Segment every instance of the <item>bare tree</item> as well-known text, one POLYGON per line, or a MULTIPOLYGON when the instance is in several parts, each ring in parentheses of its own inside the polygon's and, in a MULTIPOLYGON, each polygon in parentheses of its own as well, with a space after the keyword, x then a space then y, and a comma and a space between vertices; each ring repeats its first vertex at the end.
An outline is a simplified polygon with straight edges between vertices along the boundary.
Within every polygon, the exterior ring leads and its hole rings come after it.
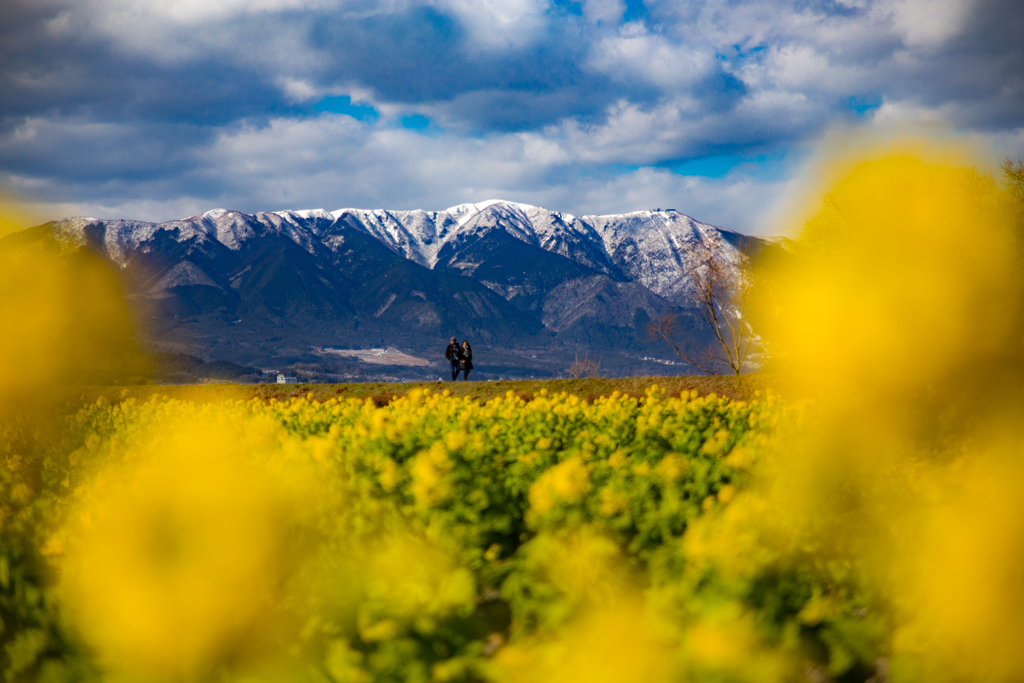
POLYGON ((719 374, 726 366, 738 375, 748 363, 752 347, 758 339, 746 318, 752 284, 752 270, 749 256, 741 253, 736 261, 729 261, 724 253, 701 241, 692 248, 687 257, 684 275, 692 283, 691 298, 697 310, 697 316, 715 338, 710 344, 680 338, 679 315, 674 313, 657 318, 648 327, 649 336, 663 340, 685 361, 707 374, 719 374))
POLYGON ((648 338, 660 339, 669 345, 675 353, 689 364, 708 374, 719 374, 720 362, 718 353, 702 339, 696 339, 692 336, 685 333, 678 313, 668 313, 653 320, 647 327, 648 338))
POLYGON ((1001 167, 1006 185, 1019 204, 1024 204, 1024 160, 1007 158, 1001 163, 1001 167))
MULTIPOLYGON (((1004 186, 1012 199, 1008 202, 1006 207, 1012 228, 1016 250, 1014 262, 1015 267, 1013 272, 1018 293, 1024 291, 1024 160, 1005 158, 1001 165, 1004 186)), ((1020 349, 1024 349, 1024 302, 1020 302, 1016 307, 1016 326, 1018 339, 1021 339, 1020 349)))
POLYGON ((589 352, 583 359, 579 359, 578 354, 576 354, 574 363, 570 367, 566 369, 566 375, 574 379, 598 377, 600 376, 600 361, 594 361, 589 359, 589 352))

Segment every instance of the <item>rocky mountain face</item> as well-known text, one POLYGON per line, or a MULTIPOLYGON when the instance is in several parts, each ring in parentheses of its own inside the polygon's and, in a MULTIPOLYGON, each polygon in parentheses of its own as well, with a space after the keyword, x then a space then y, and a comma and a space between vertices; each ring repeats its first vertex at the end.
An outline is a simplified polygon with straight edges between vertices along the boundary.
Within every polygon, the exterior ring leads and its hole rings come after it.
POLYGON ((703 335, 691 312, 692 285, 684 266, 689 250, 705 245, 734 263, 761 240, 701 223, 672 209, 607 216, 574 216, 523 204, 493 200, 436 212, 341 209, 248 214, 217 209, 199 216, 161 223, 71 217, 31 229, 17 239, 55 239, 66 249, 85 248, 103 255, 118 269, 154 348, 265 367, 315 361, 316 347, 398 346, 434 359, 452 335, 473 340, 479 365, 500 374, 556 371, 577 355, 600 356, 608 373, 655 372, 645 357, 675 360, 668 348, 646 338, 648 321, 672 312, 694 323, 688 334, 703 335))

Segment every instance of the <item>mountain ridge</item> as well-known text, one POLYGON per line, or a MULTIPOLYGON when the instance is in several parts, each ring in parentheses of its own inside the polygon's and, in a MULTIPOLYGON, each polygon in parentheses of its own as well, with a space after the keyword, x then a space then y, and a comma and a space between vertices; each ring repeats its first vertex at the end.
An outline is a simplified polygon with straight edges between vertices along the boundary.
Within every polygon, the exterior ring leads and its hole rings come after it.
POLYGON ((342 208, 332 212, 321 209, 289 210, 251 214, 219 208, 191 217, 158 223, 120 219, 68 218, 48 223, 58 231, 72 234, 90 224, 101 223, 107 226, 106 250, 113 260, 123 266, 125 248, 133 249, 160 230, 181 230, 179 240, 201 235, 236 251, 241 243, 256 236, 260 228, 284 234, 311 253, 315 240, 330 247, 332 235, 348 227, 367 232, 394 252, 428 268, 435 268, 443 247, 458 238, 499 228, 517 239, 608 274, 625 263, 631 277, 661 295, 674 291, 683 283, 682 254, 688 250, 687 243, 724 241, 740 252, 735 244, 760 239, 700 222, 674 209, 637 211, 621 214, 577 216, 521 203, 496 199, 474 204, 461 204, 441 211, 365 209, 342 208), (118 240, 123 233, 141 233, 143 239, 118 240), (641 254, 643 263, 632 258, 633 252, 641 254))
POLYGON ((673 312, 685 323, 684 333, 698 339, 703 335, 692 309, 693 282, 685 264, 693 248, 712 248, 725 262, 738 265, 746 252, 770 242, 702 223, 676 210, 646 210, 620 214, 580 216, 504 200, 489 200, 436 211, 393 211, 381 209, 287 210, 249 214, 223 209, 162 223, 125 219, 67 218, 30 229, 58 239, 66 249, 87 248, 102 254, 121 272, 128 294, 146 313, 154 347, 179 351, 184 348, 254 367, 283 356, 300 357, 312 346, 388 344, 424 351, 457 331, 492 347, 493 353, 537 369, 546 363, 549 371, 576 352, 593 350, 605 353, 612 373, 636 372, 636 358, 672 354, 645 336, 648 321, 673 312))

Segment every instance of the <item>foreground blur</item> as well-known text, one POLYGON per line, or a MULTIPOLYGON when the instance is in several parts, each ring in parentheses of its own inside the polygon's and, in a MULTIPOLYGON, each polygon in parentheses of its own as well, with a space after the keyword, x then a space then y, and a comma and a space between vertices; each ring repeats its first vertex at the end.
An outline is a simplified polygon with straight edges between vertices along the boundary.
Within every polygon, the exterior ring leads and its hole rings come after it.
POLYGON ((0 470, 0 660, 7 680, 219 681, 827 681, 1015 681, 1024 678, 1024 588, 1018 579, 1024 553, 1022 385, 1022 208, 1019 198, 945 150, 834 160, 834 186, 811 206, 801 239, 761 274, 761 327, 779 373, 800 384, 800 403, 768 397, 750 404, 692 396, 670 397, 654 386, 640 399, 615 394, 590 404, 568 395, 499 398, 484 404, 418 390, 383 407, 354 400, 297 400, 204 405, 162 399, 62 408, 54 399, 61 383, 137 376, 142 370, 114 273, 96 256, 4 243, 0 311, 9 321, 0 343, 3 466, 0 470))
POLYGON ((801 378, 809 392, 820 397, 796 436, 779 443, 759 492, 784 519, 794 541, 813 550, 817 557, 846 562, 884 617, 893 680, 1019 680, 1024 673, 1024 654, 1014 644, 1024 637, 1024 593, 1016 574, 1024 561, 1024 500, 1014 493, 1024 481, 1024 396, 1021 389, 1024 376, 1024 208, 1020 184, 1005 189, 948 150, 925 149, 862 162, 836 161, 848 168, 809 220, 794 253, 799 262, 777 279, 779 313, 770 334, 785 369, 801 378))

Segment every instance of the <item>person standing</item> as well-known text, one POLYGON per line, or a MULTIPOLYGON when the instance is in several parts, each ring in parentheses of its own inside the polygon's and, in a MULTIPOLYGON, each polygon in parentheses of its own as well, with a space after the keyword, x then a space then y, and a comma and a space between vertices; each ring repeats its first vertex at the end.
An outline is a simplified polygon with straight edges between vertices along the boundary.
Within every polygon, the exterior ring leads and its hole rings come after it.
POLYGON ((461 349, 461 365, 463 373, 463 380, 467 382, 469 373, 473 368, 472 358, 473 352, 468 340, 464 340, 461 349))
POLYGON ((445 354, 445 358, 449 361, 451 365, 452 381, 456 381, 461 370, 462 350, 458 344, 456 337, 452 337, 449 344, 446 349, 445 354))

